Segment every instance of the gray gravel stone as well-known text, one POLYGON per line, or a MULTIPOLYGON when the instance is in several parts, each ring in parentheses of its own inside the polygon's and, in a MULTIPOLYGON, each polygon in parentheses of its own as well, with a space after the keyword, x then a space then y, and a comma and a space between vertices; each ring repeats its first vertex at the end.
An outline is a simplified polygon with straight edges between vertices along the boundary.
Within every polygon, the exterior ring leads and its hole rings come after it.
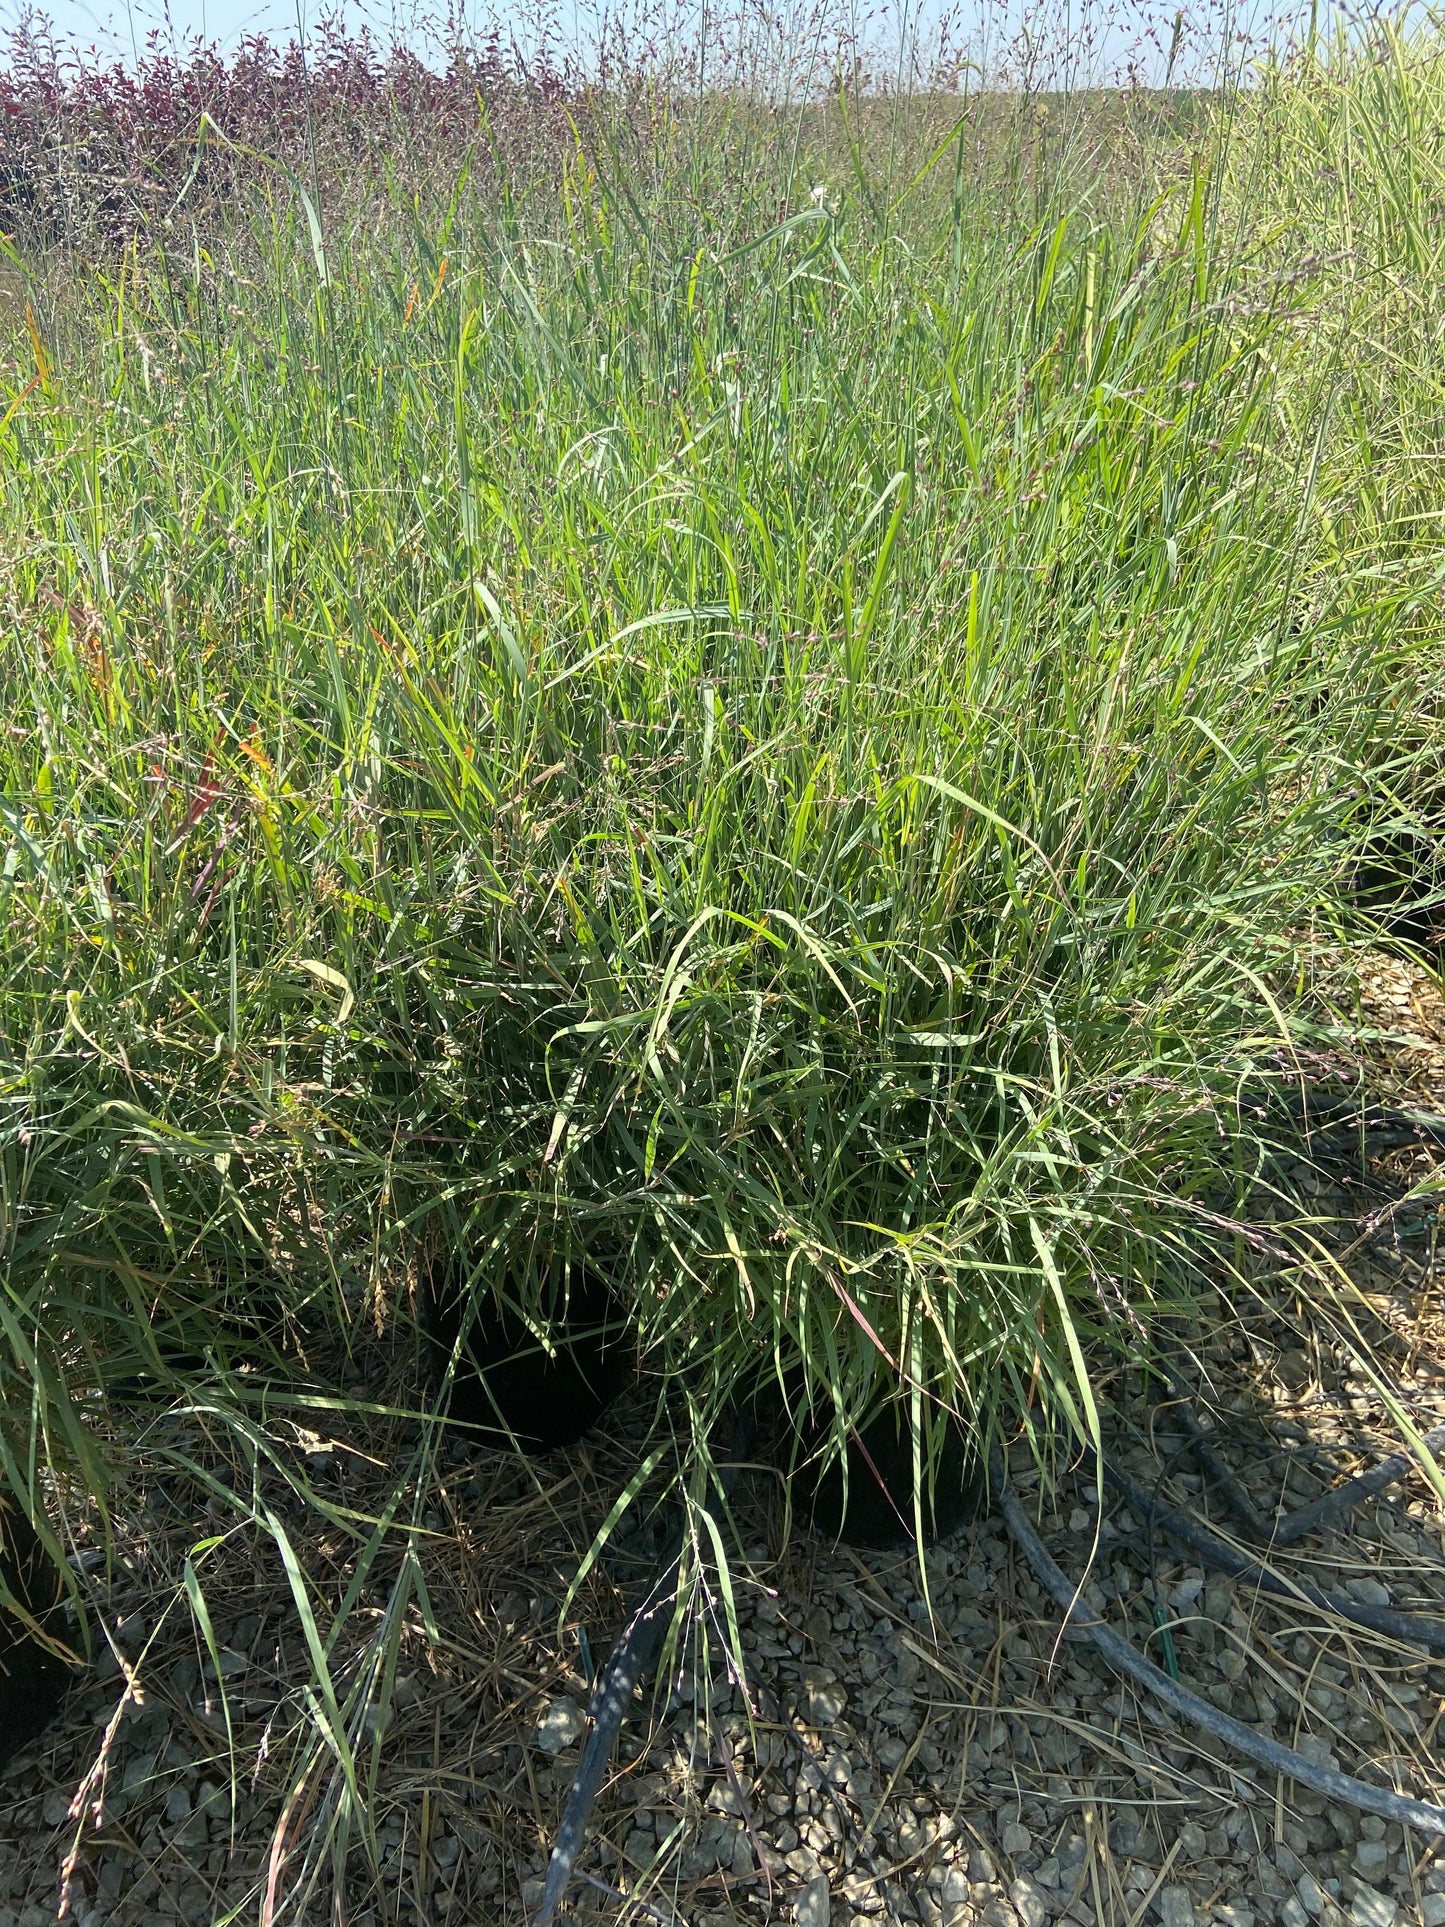
POLYGON ((1186 1821, 1179 1829, 1178 1836, 1180 1843, 1181 1865, 1188 1865, 1202 1858, 1208 1850, 1208 1842, 1204 1828, 1194 1821, 1186 1821))
POLYGON ((1359 1834, 1359 1814, 1352 1809, 1338 1805, 1330 1805, 1325 1808, 1325 1813, 1338 1838, 1347 1845, 1355 1841, 1359 1834))
POLYGON ((567 1699, 557 1699, 547 1707, 538 1720, 536 1728, 536 1741, 539 1748, 550 1756, 556 1756, 579 1739, 586 1725, 585 1715, 575 1703, 567 1699))
POLYGON ((1323 1920, 1331 1901, 1321 1888, 1312 1873, 1307 1869, 1300 1874, 1297 1884, 1298 1897, 1310 1915, 1317 1920, 1323 1920))
POLYGON ((757 1872, 756 1857, 752 1841, 745 1828, 739 1827, 732 1836, 730 1871, 737 1880, 744 1881, 753 1877, 757 1872))
POLYGON ((1350 1920, 1354 1927, 1394 1927, 1399 1917, 1395 1901, 1372 1887, 1362 1884, 1356 1891, 1351 1904, 1350 1920))
POLYGON ((1421 1927, 1445 1927, 1445 1892, 1423 1894, 1420 1909, 1421 1927))
POLYGON ((1155 1904, 1161 1927, 1196 1927, 1196 1915, 1192 1896, 1186 1887, 1172 1884, 1162 1888, 1156 1899, 1155 1904))
POLYGON ((826 1875, 818 1874, 803 1888, 795 1903, 795 1917, 798 1927, 829 1927, 831 1905, 829 1885, 826 1875))
POLYGON ((1008 1897, 1024 1927, 1043 1927, 1048 1918, 1049 1910, 1044 1894, 1032 1880, 1025 1876, 1021 1876, 1013 1881, 1008 1890, 1008 1897))
POLYGON ((1377 1607, 1388 1607, 1391 1603, 1391 1595, 1388 1589, 1377 1580, 1369 1577, 1353 1578, 1346 1582, 1346 1589, 1356 1601, 1366 1605, 1377 1607))
POLYGON ((803 1675, 804 1687, 803 1710, 808 1723, 817 1726, 831 1726, 840 1719, 847 1705, 847 1695, 833 1673, 823 1668, 807 1668, 803 1675))
POLYGON ((153 1777, 156 1767, 156 1755, 151 1752, 145 1752, 132 1757, 123 1769, 120 1782, 121 1788, 128 1793, 134 1793, 146 1787, 153 1777))
POLYGON ((634 1826, 626 1837, 623 1850, 625 1859, 635 1867, 644 1868, 650 1866, 655 1849, 655 1840, 650 1830, 634 1826))
POLYGON ((946 1908, 961 1908, 969 1903, 969 1881, 966 1868, 952 1864, 945 1873, 941 1891, 941 1898, 946 1908))
POLYGON ((1381 1878, 1388 1871, 1389 1849, 1383 1840, 1361 1839, 1355 1849, 1353 1864, 1356 1872, 1367 1882, 1373 1882, 1381 1878))

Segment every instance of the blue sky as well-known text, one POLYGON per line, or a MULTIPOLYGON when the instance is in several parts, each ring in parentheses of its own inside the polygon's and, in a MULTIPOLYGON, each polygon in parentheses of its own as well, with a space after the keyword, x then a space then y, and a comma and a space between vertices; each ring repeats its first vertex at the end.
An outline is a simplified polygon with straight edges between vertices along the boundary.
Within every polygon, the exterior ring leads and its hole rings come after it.
MULTIPOLYGON (((129 62, 157 30, 165 41, 183 46, 194 34, 231 48, 243 35, 260 33, 281 41, 314 29, 324 14, 341 15, 352 28, 366 22, 384 44, 400 37, 417 43, 416 21, 420 7, 439 11, 447 0, 41 0, 36 10, 51 19, 61 38, 129 62)), ((1118 63, 1149 21, 1155 25, 1155 45, 1167 47, 1178 0, 962 0, 962 38, 969 18, 1015 27, 1025 18, 1038 23, 1048 44, 1066 19, 1074 29, 1092 7, 1094 20, 1107 23, 1102 36, 1103 64, 1118 63)), ((496 16, 522 46, 534 45, 542 22, 552 43, 565 45, 595 22, 597 6, 612 6, 617 0, 520 0, 493 8, 490 0, 451 0, 452 13, 475 18, 477 35, 496 16)), ((1187 0, 1186 12, 1216 36, 1227 9, 1232 25, 1268 37, 1270 0, 1187 0)), ((959 16, 952 0, 820 0, 841 19, 856 7, 866 7, 875 21, 905 5, 926 30, 949 6, 959 16)), ((621 0, 632 11, 681 15, 689 0, 621 0)), ((0 0, 0 33, 18 23, 28 9, 27 0, 0 0)), ((1162 78, 1162 55, 1156 55, 1146 78, 1162 78)), ((1298 12, 1309 0, 1283 0, 1298 12)), ((819 0, 794 0, 804 11, 819 0)), ((714 0, 721 12, 729 10, 729 0, 714 0)), ((1101 71, 1088 78, 1112 77, 1101 71)))
MULTIPOLYGON (((154 30, 183 43, 196 33, 229 47, 245 34, 264 32, 274 38, 290 38, 299 27, 312 27, 323 10, 314 0, 133 0, 133 4, 115 4, 113 0, 47 0, 37 9, 53 22, 63 39, 111 50, 124 57, 143 45, 154 30)), ((349 22, 357 23, 366 15, 378 29, 387 29, 390 15, 350 0, 343 6, 331 6, 324 11, 344 13, 349 22)), ((0 20, 7 26, 15 25, 25 10, 11 0, 0 0, 0 20)))

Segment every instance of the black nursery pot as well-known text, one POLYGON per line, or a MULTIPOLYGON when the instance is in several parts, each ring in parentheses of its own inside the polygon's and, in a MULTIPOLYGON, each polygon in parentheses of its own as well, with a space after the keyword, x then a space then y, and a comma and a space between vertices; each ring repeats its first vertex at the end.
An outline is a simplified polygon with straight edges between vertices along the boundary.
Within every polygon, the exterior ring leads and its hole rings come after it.
MULTIPOLYGON (((71 1677, 71 1668, 37 1638, 8 1606, 0 1605, 0 1770, 23 1747, 42 1732, 59 1707, 71 1677)), ((45 1555, 30 1520, 11 1496, 0 1488, 0 1574, 9 1595, 23 1603, 26 1611, 48 1631, 60 1633, 61 1589, 58 1576, 45 1555)))
POLYGON ((580 1266, 558 1267, 543 1283, 542 1306, 555 1341, 550 1353, 516 1314, 489 1293, 476 1293, 476 1303, 468 1305, 464 1265, 434 1268, 423 1293, 422 1319, 434 1389, 440 1390, 459 1338, 465 1333, 452 1384, 448 1411, 451 1422, 470 1428, 478 1442, 502 1446, 515 1441, 524 1451, 539 1454, 573 1446, 599 1420, 633 1370, 633 1347, 627 1322, 616 1294, 601 1276, 580 1266))
MULTIPOLYGON (((805 1423, 798 1434, 792 1497, 798 1514, 821 1537, 862 1548, 897 1550, 917 1543, 913 1487, 913 1443, 908 1405, 892 1399, 849 1435, 846 1451, 846 1497, 843 1463, 836 1459, 824 1466, 818 1459, 829 1429, 821 1418, 805 1423)), ((931 1482, 926 1477, 922 1494, 922 1546, 930 1546, 979 1515, 987 1503, 986 1483, 972 1434, 951 1417, 931 1482)))
POLYGON ((1442 852, 1442 829, 1429 837, 1400 833, 1379 838, 1355 869, 1350 883, 1355 903, 1383 926, 1390 935, 1423 950, 1439 949, 1445 942, 1445 856, 1442 852))
POLYGON ((155 1312, 145 1334, 128 1349, 107 1351, 105 1394, 112 1403, 128 1407, 169 1403, 178 1390, 177 1381, 206 1378, 215 1365, 284 1366, 289 1342, 304 1325, 286 1305, 281 1284, 272 1272, 257 1266, 213 1279, 210 1290, 195 1296, 178 1289, 155 1312), (204 1331, 211 1358, 195 1348, 197 1332, 204 1331))

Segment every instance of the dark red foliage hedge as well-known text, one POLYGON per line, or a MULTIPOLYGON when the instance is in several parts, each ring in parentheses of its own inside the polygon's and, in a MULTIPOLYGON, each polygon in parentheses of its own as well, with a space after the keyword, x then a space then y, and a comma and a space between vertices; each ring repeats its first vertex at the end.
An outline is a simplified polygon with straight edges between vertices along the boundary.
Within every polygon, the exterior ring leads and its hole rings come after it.
POLYGON ((146 221, 211 212, 244 182, 284 171, 326 187, 391 177, 406 186, 474 149, 510 170, 544 158, 566 137, 578 91, 563 72, 545 60, 525 60, 496 36, 478 46, 453 42, 435 66, 402 44, 384 48, 366 31, 350 35, 334 22, 323 25, 306 43, 247 38, 229 55, 197 39, 175 51, 154 36, 134 67, 61 44, 42 22, 13 32, 0 74, 0 225, 28 241, 115 241, 146 221))

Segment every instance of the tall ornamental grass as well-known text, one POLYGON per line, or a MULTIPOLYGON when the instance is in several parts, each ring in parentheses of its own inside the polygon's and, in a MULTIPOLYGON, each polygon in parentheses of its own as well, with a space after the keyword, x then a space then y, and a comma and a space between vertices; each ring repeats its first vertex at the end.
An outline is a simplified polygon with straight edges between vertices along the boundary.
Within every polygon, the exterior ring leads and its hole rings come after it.
POLYGON ((845 95, 824 115, 675 108, 642 166, 624 124, 577 139, 551 186, 481 191, 472 175, 355 215, 278 174, 209 224, 143 231, 95 260, 10 253, 0 460, 5 581, 1 955, 4 1455, 13 1482, 68 1465, 103 1490, 93 1388, 186 1351, 223 1368, 257 1308, 343 1323, 385 1315, 431 1252, 465 1252, 476 1288, 537 1296, 548 1256, 582 1253, 625 1294, 646 1364, 696 1453, 745 1383, 793 1372, 837 1439, 881 1395, 908 1397, 924 1477, 942 1418, 1096 1428, 1089 1364, 1105 1348, 1147 1349, 1152 1316, 1217 1244, 1221 1190, 1257 1169, 1267 1090, 1295 1073, 1294 1018, 1359 833, 1363 774, 1403 685, 1399 585, 1333 539, 1319 489, 1332 439, 1291 256, 1239 242, 1213 156, 1143 130, 1127 175, 1100 177, 1097 144, 1044 139, 1031 109, 1003 147, 934 101, 867 143, 845 95))
POLYGON ((1445 255, 1445 50, 1434 18, 1412 26, 1389 17, 1313 36, 1263 71, 1234 114, 1220 174, 1223 216, 1256 259, 1291 277, 1298 313, 1291 330, 1308 345, 1281 374, 1279 407, 1293 422, 1320 421, 1314 504, 1322 565, 1339 574, 1373 578, 1394 601, 1401 666, 1395 699, 1382 715, 1359 811, 1370 899, 1393 926, 1403 908, 1407 928, 1445 930, 1445 660, 1441 647, 1441 453, 1445 422, 1439 294, 1445 255))

